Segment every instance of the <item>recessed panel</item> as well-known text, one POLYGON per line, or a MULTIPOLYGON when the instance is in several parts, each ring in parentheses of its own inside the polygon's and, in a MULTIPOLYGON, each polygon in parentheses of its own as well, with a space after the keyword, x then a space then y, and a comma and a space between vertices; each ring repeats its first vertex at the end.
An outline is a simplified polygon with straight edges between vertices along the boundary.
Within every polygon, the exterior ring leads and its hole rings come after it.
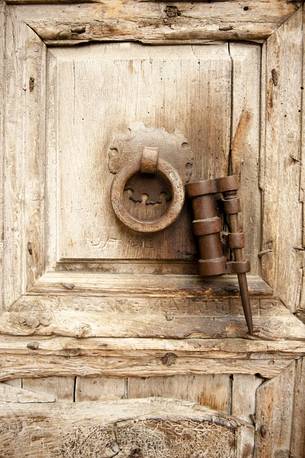
POLYGON ((195 253, 195 247, 191 232, 191 216, 186 205, 175 223, 160 233, 152 234, 138 234, 125 227, 116 218, 110 202, 110 189, 114 175, 109 164, 109 150, 116 135, 124 135, 133 125, 141 125, 147 128, 162 129, 169 133, 181 135, 193 152, 193 178, 207 178, 227 174, 231 120, 231 59, 227 45, 189 46, 147 46, 136 44, 94 44, 77 48, 49 48, 48 71, 48 190, 49 221, 48 242, 53 258, 60 260, 175 260, 179 262, 193 260, 195 253))

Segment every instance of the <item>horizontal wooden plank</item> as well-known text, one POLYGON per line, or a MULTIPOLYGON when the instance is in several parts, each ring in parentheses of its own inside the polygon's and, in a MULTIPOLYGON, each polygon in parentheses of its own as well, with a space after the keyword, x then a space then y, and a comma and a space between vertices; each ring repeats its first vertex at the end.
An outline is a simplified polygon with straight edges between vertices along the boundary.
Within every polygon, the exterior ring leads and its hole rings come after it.
POLYGON ((177 356, 192 356, 200 358, 241 359, 246 358, 250 359, 271 358, 275 356, 280 359, 290 359, 305 355, 305 342, 296 340, 285 340, 271 341, 250 338, 228 339, 202 339, 194 338, 190 339, 130 338, 95 338, 81 339, 65 337, 24 337, 0 336, 0 355, 24 355, 29 356, 33 355, 48 356, 62 356, 68 359, 79 356, 90 357, 102 357, 113 356, 126 358, 131 357, 144 357, 150 355, 161 357, 173 353, 177 356))
MULTIPOLYGON (((122 296, 138 295, 143 296, 157 296, 190 297, 197 296, 210 298, 217 295, 235 296, 239 294, 238 282, 236 275, 228 275, 217 277, 211 280, 203 278, 197 275, 161 275, 143 274, 139 275, 133 274, 111 274, 75 272, 48 272, 40 277, 36 284, 28 291, 34 293, 46 293, 51 294, 69 291, 71 293, 101 294, 109 296, 112 294, 119 294, 122 296)), ((272 290, 259 276, 249 275, 248 279, 249 291, 251 295, 272 295, 272 290)))
MULTIPOLYGON (((101 0, 94 4, 46 5, 38 7, 29 5, 25 8, 22 4, 11 8, 18 8, 18 14, 46 43, 59 44, 64 41, 72 44, 91 41, 116 41, 129 40, 147 43, 181 43, 186 42, 199 43, 211 40, 261 40, 267 37, 296 10, 299 5, 283 0, 270 0, 266 8, 266 1, 260 0, 249 2, 238 1, 230 2, 225 1, 189 3, 185 2, 175 5, 169 5, 165 2, 140 2, 136 0, 131 0, 123 3, 117 0, 112 2, 101 0)), ((14 0, 7 2, 14 4, 35 3, 35 0, 14 0)))
MULTIPOLYGON (((162 298, 148 298, 104 297, 91 297, 72 295, 61 295, 59 296, 25 296, 12 306, 10 311, 2 314, 0 324, 0 334, 6 334, 23 336, 30 335, 58 335, 76 337, 137 337, 178 338, 199 337, 204 339, 215 338, 234 338, 247 337, 248 333, 240 300, 227 300, 222 298, 206 301, 199 298, 166 297, 162 298)), ((287 339, 292 340, 305 339, 305 325, 278 301, 270 299, 252 300, 254 331, 256 337, 271 340, 287 339)))
POLYGON ((290 360, 284 359, 275 359, 274 354, 271 359, 203 359, 185 356, 178 357, 172 353, 167 353, 158 356, 152 355, 128 357, 93 357, 77 356, 70 358, 59 356, 40 355, 35 353, 26 357, 22 355, 6 355, 0 357, 0 364, 2 368, 0 374, 0 382, 16 378, 34 378, 56 376, 87 376, 91 377, 102 376, 127 377, 140 377, 163 376, 190 374, 198 375, 205 374, 257 374, 265 378, 272 378, 277 375, 286 367, 290 360))
POLYGON ((271 378, 279 373, 289 364, 292 359, 305 355, 305 343, 298 341, 269 341, 246 339, 191 339, 181 340, 159 339, 120 339, 110 338, 106 339, 40 338, 2 336, 0 340, 0 380, 6 380, 23 377, 29 378, 59 376, 93 376, 140 377, 192 374, 259 374, 263 377, 271 378))
POLYGON ((191 455, 191 450, 207 453, 210 458, 221 456, 250 456, 253 444, 253 427, 247 423, 202 407, 190 402, 161 399, 138 399, 109 402, 91 402, 54 404, 44 408, 40 405, 32 406, 12 405, 0 404, 0 455, 9 456, 39 457, 68 456, 78 457, 89 456, 97 456, 110 457, 119 454, 123 456, 152 456, 157 458, 173 456, 180 458, 191 455), (20 422, 22 422, 22 434, 20 434, 20 422), (153 455, 149 453, 153 449, 153 455))

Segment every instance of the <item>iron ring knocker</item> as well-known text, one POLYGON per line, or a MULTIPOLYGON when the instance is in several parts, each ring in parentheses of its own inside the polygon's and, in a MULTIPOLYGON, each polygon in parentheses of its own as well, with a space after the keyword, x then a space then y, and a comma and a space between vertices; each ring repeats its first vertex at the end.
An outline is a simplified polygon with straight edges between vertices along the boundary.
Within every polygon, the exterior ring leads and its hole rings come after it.
POLYGON ((183 206, 185 196, 184 185, 180 176, 176 169, 168 162, 158 157, 158 150, 154 148, 145 147, 143 151, 141 159, 121 169, 114 178, 111 189, 111 199, 113 210, 120 221, 129 228, 137 232, 148 233, 161 231, 174 222, 177 218, 183 206), (158 174, 170 183, 172 197, 169 206, 165 213, 160 217, 154 220, 148 221, 142 221, 131 215, 124 205, 124 192, 126 184, 130 178, 138 172, 154 174, 158 174))

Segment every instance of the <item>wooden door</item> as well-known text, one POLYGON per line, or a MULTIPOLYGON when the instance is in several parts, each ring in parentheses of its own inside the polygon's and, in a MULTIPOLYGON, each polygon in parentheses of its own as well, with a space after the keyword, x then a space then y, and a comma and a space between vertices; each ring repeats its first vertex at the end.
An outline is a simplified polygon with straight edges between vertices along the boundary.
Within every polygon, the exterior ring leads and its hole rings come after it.
MULTIPOLYGON (((83 2, 66 1, 4 0, 0 2, 0 69, 2 162, 2 294, 0 329, 0 457, 182 457, 305 457, 305 397, 304 254, 304 125, 303 36, 304 9, 300 2, 281 0, 178 2, 126 0, 83 2), (118 221, 111 206, 110 191, 113 179, 138 148, 157 145, 179 170, 184 179, 217 177, 232 171, 240 177, 243 220, 251 269, 248 276, 256 336, 248 336, 234 275, 205 281, 196 274, 196 246, 191 234, 191 213, 186 203, 176 222, 159 233, 136 234, 118 221)), ((125 196, 129 210, 142 217, 159 216, 167 205, 166 200, 150 202, 132 193, 125 196)))

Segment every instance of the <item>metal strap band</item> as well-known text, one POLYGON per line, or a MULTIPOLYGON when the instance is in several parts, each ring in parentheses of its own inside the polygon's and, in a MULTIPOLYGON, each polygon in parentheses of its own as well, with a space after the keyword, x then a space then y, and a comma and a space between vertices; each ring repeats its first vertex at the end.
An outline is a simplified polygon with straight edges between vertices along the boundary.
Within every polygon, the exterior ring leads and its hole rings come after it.
POLYGON ((234 175, 230 175, 224 177, 218 178, 216 179, 218 192, 222 193, 232 191, 237 191, 239 188, 239 181, 238 176, 234 175))
POLYGON ((219 217, 213 217, 213 218, 198 220, 194 220, 193 223, 193 232, 195 236, 202 236, 211 234, 218 233, 220 232, 222 227, 221 220, 219 217))
POLYGON ((250 265, 249 261, 231 261, 226 263, 226 273, 230 274, 231 273, 237 274, 249 272, 250 270, 250 265))
POLYGON ((243 232, 239 232, 241 233, 229 233, 228 236, 228 244, 229 248, 233 249, 238 248, 244 248, 245 244, 245 237, 243 232))
POLYGON ((217 183, 215 179, 211 179, 209 180, 203 180, 187 184, 186 187, 187 192, 188 196, 192 198, 194 197, 198 197, 203 195, 214 194, 218 192, 217 185, 217 183))
POLYGON ((241 210, 240 200, 237 196, 236 198, 230 199, 223 199, 223 204, 225 213, 228 214, 236 214, 240 212, 241 210))
POLYGON ((199 259, 199 274, 202 276, 214 276, 221 275, 225 273, 226 273, 226 258, 224 257, 220 257, 222 258, 218 258, 206 260, 199 259))

